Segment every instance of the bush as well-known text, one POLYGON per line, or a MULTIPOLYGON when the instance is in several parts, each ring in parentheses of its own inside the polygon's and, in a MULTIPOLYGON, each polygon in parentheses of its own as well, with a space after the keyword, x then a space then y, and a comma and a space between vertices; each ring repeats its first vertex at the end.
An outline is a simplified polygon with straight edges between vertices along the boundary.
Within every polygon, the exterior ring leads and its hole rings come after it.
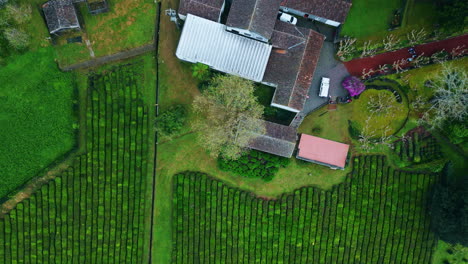
POLYGON ((182 129, 186 122, 187 111, 183 105, 177 105, 170 108, 157 117, 155 124, 156 130, 163 139, 169 139, 173 136, 179 133, 182 129))
POLYGON ((285 167, 289 164, 290 160, 289 159, 266 153, 254 150, 251 151, 243 155, 237 160, 230 160, 223 158, 218 158, 218 165, 221 170, 234 172, 240 176, 250 178, 260 178, 267 182, 272 180, 274 176, 280 168, 285 167))
POLYGON ((23 50, 27 48, 29 46, 30 42, 30 38, 28 34, 21 30, 14 28, 6 28, 4 32, 4 36, 8 41, 11 47, 18 50, 23 50))
POLYGON ((445 126, 445 131, 448 136, 450 140, 453 144, 458 144, 462 143, 467 140, 468 136, 468 129, 466 125, 462 123, 458 122, 450 122, 445 126))
POLYGON ((192 76, 203 82, 204 81, 208 81, 211 77, 211 72, 209 66, 205 64, 199 63, 197 63, 192 65, 192 76))

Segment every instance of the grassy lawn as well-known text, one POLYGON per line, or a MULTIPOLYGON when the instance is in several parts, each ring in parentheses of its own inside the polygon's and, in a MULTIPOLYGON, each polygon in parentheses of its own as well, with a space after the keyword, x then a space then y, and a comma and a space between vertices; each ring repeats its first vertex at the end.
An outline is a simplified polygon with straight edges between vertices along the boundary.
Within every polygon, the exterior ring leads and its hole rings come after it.
POLYGON ((344 25, 341 34, 345 36, 350 36, 358 38, 370 36, 376 33, 386 31, 389 27, 390 21, 395 11, 396 10, 403 7, 403 0, 391 0, 387 1, 375 0, 355 0, 352 2, 352 6, 344 25))
POLYGON ((152 42, 154 38, 154 33, 156 13, 156 5, 153 0, 116 0, 108 2, 110 6, 109 12, 92 16, 88 11, 86 4, 79 4, 79 10, 82 18, 84 31, 78 34, 83 36, 83 43, 66 44, 66 38, 71 34, 66 34, 58 39, 59 44, 57 47, 58 58, 61 65, 67 65, 91 59, 90 53, 84 41, 89 40, 96 57, 108 55, 138 47, 152 42))
POLYGON ((78 128, 74 110, 76 97, 76 88, 73 74, 60 72, 53 60, 54 52, 52 48, 43 48, 36 51, 10 57, 7 66, 0 69, 0 82, 2 86, 0 93, 0 126, 2 130, 0 137, 2 144, 0 151, 0 166, 2 170, 0 181, 0 197, 4 196, 11 191, 27 181, 69 151, 75 144, 75 128, 78 128), (25 69, 35 69, 30 71, 25 69))
POLYGON ((467 263, 468 257, 468 247, 463 247, 460 245, 452 245, 443 241, 439 240, 436 247, 433 257, 432 264, 462 264, 467 263))

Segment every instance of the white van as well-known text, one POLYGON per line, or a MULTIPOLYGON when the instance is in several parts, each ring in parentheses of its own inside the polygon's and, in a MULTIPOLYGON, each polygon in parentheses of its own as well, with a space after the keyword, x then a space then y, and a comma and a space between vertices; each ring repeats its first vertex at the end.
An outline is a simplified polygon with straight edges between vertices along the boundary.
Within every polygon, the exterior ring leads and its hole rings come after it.
POLYGON ((297 18, 291 15, 281 12, 279 12, 277 16, 277 19, 283 22, 290 23, 288 24, 296 25, 298 20, 297 19, 297 18))
POLYGON ((329 97, 329 92, 330 78, 322 77, 321 84, 320 88, 319 97, 329 97))

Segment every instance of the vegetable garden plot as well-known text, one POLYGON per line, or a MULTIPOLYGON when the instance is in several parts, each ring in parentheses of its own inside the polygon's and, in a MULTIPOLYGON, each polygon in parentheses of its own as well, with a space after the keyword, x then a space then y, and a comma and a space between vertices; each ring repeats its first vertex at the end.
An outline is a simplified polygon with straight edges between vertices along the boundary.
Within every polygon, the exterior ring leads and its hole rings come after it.
POLYGON ((383 156, 362 156, 354 159, 354 169, 347 181, 330 191, 324 191, 312 187, 299 189, 292 195, 286 195, 277 200, 265 200, 257 198, 248 193, 231 188, 200 173, 194 172, 181 173, 174 177, 173 212, 173 244, 172 263, 389 263, 430 263, 432 252, 436 239, 429 229, 430 220, 426 212, 428 191, 439 176, 432 174, 422 174, 397 171, 388 166, 383 156))
POLYGON ((142 82, 137 65, 128 65, 115 68, 102 75, 90 76, 87 106, 87 154, 77 157, 73 165, 62 175, 44 186, 29 199, 21 203, 4 218, 0 220, 0 263, 143 263, 147 247, 144 243, 148 234, 145 230, 145 218, 148 214, 150 205, 145 197, 150 184, 146 176, 148 169, 148 133, 150 129, 148 121, 148 109, 144 106, 140 93, 142 82))

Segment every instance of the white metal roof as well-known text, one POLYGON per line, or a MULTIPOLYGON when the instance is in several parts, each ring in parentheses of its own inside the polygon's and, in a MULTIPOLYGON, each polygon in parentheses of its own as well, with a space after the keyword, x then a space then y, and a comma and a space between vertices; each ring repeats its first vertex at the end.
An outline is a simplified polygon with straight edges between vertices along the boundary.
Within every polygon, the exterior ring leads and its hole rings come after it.
POLYGON ((271 52, 272 46, 268 44, 231 33, 225 30, 225 25, 208 20, 203 18, 188 14, 184 26, 177 50, 176 55, 179 59, 195 63, 199 62, 208 65, 216 70, 230 74, 239 76, 259 83, 263 78, 267 63, 271 52))

